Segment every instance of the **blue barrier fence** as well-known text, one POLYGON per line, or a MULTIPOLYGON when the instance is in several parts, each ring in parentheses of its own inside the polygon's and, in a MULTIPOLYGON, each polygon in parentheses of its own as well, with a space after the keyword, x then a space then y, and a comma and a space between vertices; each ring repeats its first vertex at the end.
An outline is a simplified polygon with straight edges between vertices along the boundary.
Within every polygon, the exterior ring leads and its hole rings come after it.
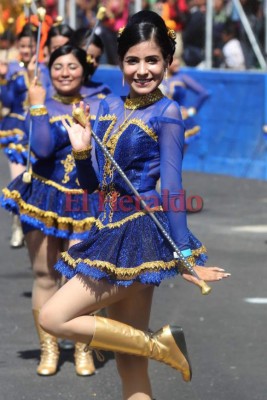
MULTIPOLYGON (((184 159, 184 169, 186 170, 229 175, 237 177, 267 180, 267 134, 264 135, 263 128, 267 123, 267 74, 259 72, 238 72, 214 70, 210 71, 205 71, 189 68, 183 68, 184 71, 210 91, 210 96, 196 116, 197 121, 201 127, 201 134, 198 139, 190 144, 184 159)), ((116 94, 123 95, 128 93, 127 87, 122 87, 122 74, 118 67, 100 66, 93 79, 107 83, 116 94)), ((194 101, 194 93, 188 93, 186 101, 189 107, 194 101)))

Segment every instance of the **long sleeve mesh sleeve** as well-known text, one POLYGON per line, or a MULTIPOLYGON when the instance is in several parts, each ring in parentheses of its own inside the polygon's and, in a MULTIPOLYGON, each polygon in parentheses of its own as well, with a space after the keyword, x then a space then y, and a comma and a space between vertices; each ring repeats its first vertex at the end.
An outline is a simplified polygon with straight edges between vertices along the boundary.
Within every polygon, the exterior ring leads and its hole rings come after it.
POLYGON ((180 113, 179 108, 176 103, 172 103, 164 113, 164 116, 158 118, 160 157, 160 168, 161 190, 163 206, 166 212, 170 224, 172 237, 180 250, 184 250, 189 248, 189 232, 187 226, 186 214, 185 197, 182 185, 182 163, 184 143, 184 125, 180 113))
POLYGON ((41 115, 31 115, 28 112, 26 120, 26 131, 28 138, 30 141, 31 148, 35 155, 39 158, 46 158, 52 155, 55 147, 55 135, 49 121, 49 117, 48 113, 41 115))

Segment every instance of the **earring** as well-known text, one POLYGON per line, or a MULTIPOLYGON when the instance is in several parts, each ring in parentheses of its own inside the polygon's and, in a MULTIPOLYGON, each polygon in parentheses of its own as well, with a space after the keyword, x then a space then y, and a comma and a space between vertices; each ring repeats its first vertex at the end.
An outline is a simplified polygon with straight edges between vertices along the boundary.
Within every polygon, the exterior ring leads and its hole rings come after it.
POLYGON ((165 79, 167 82, 168 78, 168 71, 166 67, 165 71, 164 76, 165 74, 165 79))
POLYGON ((123 74, 122 81, 122 85, 124 88, 125 84, 124 76, 123 74))

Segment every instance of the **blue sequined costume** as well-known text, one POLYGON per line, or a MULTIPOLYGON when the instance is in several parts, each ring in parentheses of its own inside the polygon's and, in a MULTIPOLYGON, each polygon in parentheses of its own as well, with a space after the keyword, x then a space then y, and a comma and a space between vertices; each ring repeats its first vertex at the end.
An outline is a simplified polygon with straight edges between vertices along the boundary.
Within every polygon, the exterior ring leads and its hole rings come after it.
MULTIPOLYGON (((206 100, 209 96, 209 92, 194 80, 188 75, 180 71, 178 71, 162 83, 163 87, 163 91, 165 95, 174 100, 178 103, 182 110, 186 103, 187 91, 192 91, 195 95, 195 99, 191 107, 194 108, 195 112, 198 112, 201 107, 206 100)), ((197 122, 194 116, 187 116, 183 117, 185 126, 185 144, 188 144, 198 136, 200 132, 200 127, 197 122)))
MULTIPOLYGON (((109 96, 101 102, 100 109, 95 126, 95 131, 97 135, 107 147, 134 186, 148 203, 162 224, 181 250, 192 250, 193 255, 199 264, 203 264, 205 257, 205 249, 187 228, 185 206, 181 178, 181 171, 184 142, 184 126, 177 103, 165 97, 158 90, 153 93, 136 99, 127 99, 124 106, 124 101, 114 96, 109 96), (156 183, 161 176, 162 197, 156 192, 156 183)), ((76 161, 79 182, 84 189, 91 189, 100 185, 102 193, 101 212, 90 232, 87 239, 71 247, 68 252, 64 252, 54 268, 70 278, 76 274, 81 274, 97 280, 105 278, 112 284, 128 286, 137 281, 147 284, 159 285, 164 278, 178 274, 178 264, 173 255, 173 250, 148 214, 140 206, 134 195, 96 143, 91 157, 76 161)))
MULTIPOLYGON (((26 165, 27 161, 28 153, 28 144, 27 135, 23 135, 21 138, 14 143, 13 142, 9 144, 5 147, 4 151, 10 161, 23 165, 26 165)), ((98 83, 91 81, 89 81, 82 87, 80 92, 83 98, 89 100, 89 99, 98 100, 105 98, 108 94, 112 93, 110 89, 106 84, 98 83)), ((48 89, 47 98, 51 98, 55 93, 54 88, 49 86, 48 89)), ((31 163, 34 163, 36 160, 33 154, 31 154, 31 163)), ((46 79, 46 81, 50 80, 49 75, 46 79)), ((47 74, 49 74, 48 69, 47 70, 47 74)), ((45 78, 45 76, 42 77, 45 78)))
MULTIPOLYGON (((10 111, 8 115, 3 118, 0 125, 0 147, 12 149, 12 144, 18 143, 23 137, 24 131, 25 117, 28 109, 27 96, 29 84, 27 71, 23 64, 12 63, 9 67, 6 79, 1 81, 1 86, 0 99, 4 107, 8 108, 10 111), (11 70, 16 72, 11 74, 11 70)), ((49 77, 47 67, 43 64, 39 64, 40 76, 40 80, 48 95, 51 90, 51 82, 49 77)), ((13 156, 12 151, 6 153, 11 162, 18 162, 13 156)), ((21 146, 21 151, 23 150, 21 146)))
MULTIPOLYGON (((32 178, 31 183, 23 183, 23 173, 12 181, 7 188, 3 188, 2 206, 8 210, 20 215, 21 222, 25 233, 32 229, 39 229, 46 235, 51 235, 66 239, 81 239, 86 237, 86 233, 91 227, 98 212, 98 193, 89 194, 83 191, 78 182, 75 164, 68 135, 61 121, 64 117, 72 124, 72 104, 64 104, 55 97, 46 101, 46 108, 37 109, 32 112, 36 115, 27 116, 25 126, 28 127, 30 117, 32 121, 32 150, 36 156, 37 160, 32 167, 32 178)), ((94 99, 91 103, 91 115, 94 120, 100 102, 94 99)), ((81 98, 77 99, 73 101, 79 103, 81 98)))

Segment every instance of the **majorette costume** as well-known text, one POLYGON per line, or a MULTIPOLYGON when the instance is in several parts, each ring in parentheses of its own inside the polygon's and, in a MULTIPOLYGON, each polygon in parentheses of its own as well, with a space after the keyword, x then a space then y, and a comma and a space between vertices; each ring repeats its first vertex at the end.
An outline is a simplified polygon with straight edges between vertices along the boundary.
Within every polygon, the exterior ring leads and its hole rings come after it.
MULTIPOLYGON (((19 214, 25 234, 30 229, 39 229, 46 235, 51 235, 65 239, 81 239, 87 237, 86 231, 90 229, 98 210, 98 193, 90 195, 82 190, 78 182, 75 164, 68 135, 61 121, 64 117, 72 124, 72 104, 82 100, 82 96, 71 98, 56 96, 46 101, 45 107, 32 109, 26 120, 25 126, 28 127, 30 117, 32 121, 32 133, 31 148, 37 159, 32 168, 32 178, 31 183, 23 183, 23 174, 19 176, 10 183, 8 187, 3 189, 2 206, 15 214, 19 214)), ((91 114, 93 122, 100 101, 90 99, 91 114)))
MULTIPOLYGON (((184 143, 184 125, 177 103, 163 96, 159 88, 151 94, 133 99, 127 98, 125 102, 120 98, 111 95, 102 101, 94 130, 139 192, 147 201, 164 227, 184 254, 200 265, 205 261, 205 249, 187 228, 184 195, 182 187, 181 171, 184 143), (156 191, 156 182, 161 178, 162 198, 156 191)), ((90 155, 86 152, 76 160, 78 179, 83 189, 93 190, 99 186, 103 196, 102 210, 86 239, 70 248, 68 252, 64 252, 55 267, 60 272, 70 278, 77 273, 97 279, 107 279, 111 284, 127 286, 137 281, 147 284, 159 285, 164 278, 171 277, 178 273, 178 264, 174 258, 172 249, 147 213, 141 209, 133 194, 99 147, 95 145, 90 155)))

